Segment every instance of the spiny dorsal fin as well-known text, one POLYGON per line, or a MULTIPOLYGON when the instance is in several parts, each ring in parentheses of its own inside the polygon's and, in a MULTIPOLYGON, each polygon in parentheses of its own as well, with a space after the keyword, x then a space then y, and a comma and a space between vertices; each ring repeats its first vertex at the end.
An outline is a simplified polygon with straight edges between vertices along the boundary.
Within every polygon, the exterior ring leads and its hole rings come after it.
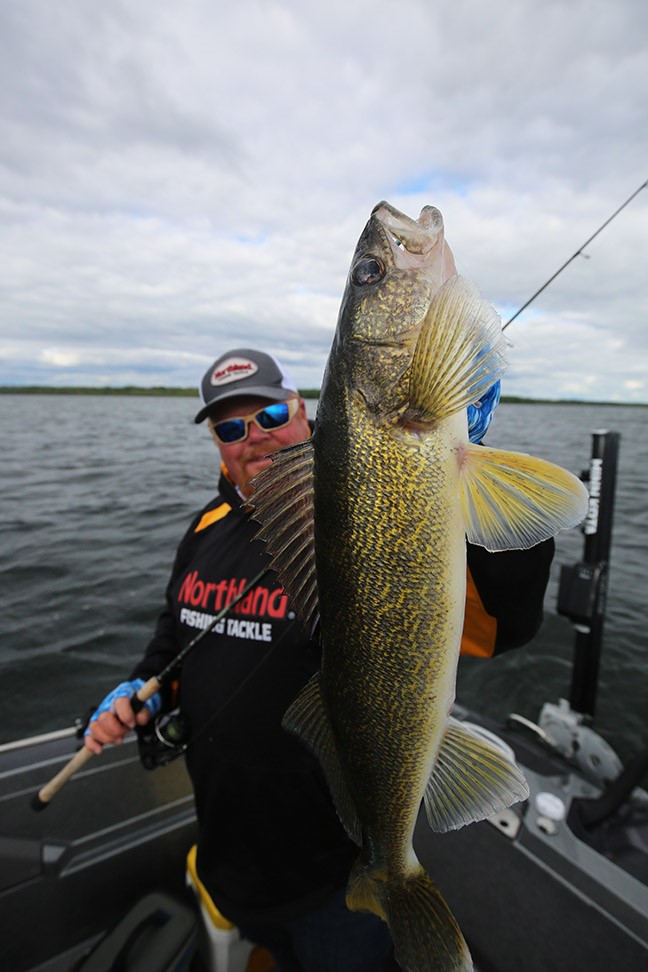
POLYGON ((307 441, 272 453, 272 463, 251 481, 255 493, 247 505, 253 516, 261 525, 257 536, 266 542, 271 558, 271 565, 276 571, 302 624, 311 632, 318 618, 318 599, 315 566, 313 494, 313 450, 311 442, 307 441))
POLYGON ((428 821, 433 830, 440 832, 457 829, 470 823, 485 819, 528 797, 529 789, 522 773, 506 754, 472 732, 451 716, 436 762, 425 791, 424 802, 428 821))

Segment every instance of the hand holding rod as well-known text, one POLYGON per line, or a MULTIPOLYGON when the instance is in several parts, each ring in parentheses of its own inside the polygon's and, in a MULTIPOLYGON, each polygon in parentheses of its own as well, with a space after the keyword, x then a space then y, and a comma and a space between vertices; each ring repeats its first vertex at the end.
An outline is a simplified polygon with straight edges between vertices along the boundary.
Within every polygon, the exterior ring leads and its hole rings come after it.
MULTIPOLYGON (((94 755, 91 750, 83 746, 53 778, 41 788, 39 792, 32 798, 31 806, 34 811, 41 811, 47 807, 52 799, 70 778, 76 774, 94 755)), ((140 711, 148 699, 160 688, 160 682, 157 676, 153 676, 141 687, 131 700, 131 704, 135 712, 140 711)))
MULTIPOLYGON (((152 676, 137 692, 130 700, 134 713, 139 712, 147 701, 158 691, 169 676, 177 670, 186 656, 235 606, 244 597, 256 586, 269 571, 270 567, 264 567, 240 592, 240 593, 213 618, 209 625, 185 646, 157 676, 152 676)), ((74 776, 94 755, 85 745, 69 761, 50 781, 46 783, 32 799, 31 806, 34 811, 41 811, 47 807, 52 799, 70 778, 74 776)))

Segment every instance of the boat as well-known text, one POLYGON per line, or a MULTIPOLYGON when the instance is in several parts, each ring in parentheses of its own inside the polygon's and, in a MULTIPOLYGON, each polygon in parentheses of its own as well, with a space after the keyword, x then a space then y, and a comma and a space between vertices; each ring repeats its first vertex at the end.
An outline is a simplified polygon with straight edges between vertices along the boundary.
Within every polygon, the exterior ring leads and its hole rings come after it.
POLYGON ((184 878, 186 854, 195 841, 196 827, 191 785, 181 758, 154 772, 143 770, 134 738, 108 750, 74 778, 41 814, 34 813, 29 803, 40 786, 72 758, 80 744, 75 727, 0 746, 0 968, 13 972, 40 969, 49 972, 66 972, 127 914, 139 899, 159 889, 179 900, 188 901, 184 878))
MULTIPOLYGON (((530 799, 488 820, 448 834, 434 835, 423 817, 416 826, 415 845, 421 861, 442 890, 467 939, 478 972, 640 972, 648 969, 648 793, 640 786, 648 768, 648 750, 623 765, 593 725, 604 614, 619 436, 613 432, 594 432, 588 477, 591 498, 581 562, 562 568, 557 609, 575 624, 574 664, 570 700, 547 701, 536 723, 512 712, 502 725, 456 704, 453 715, 514 756, 529 780, 530 799)), ((196 894, 186 885, 186 857, 197 836, 190 782, 182 759, 151 758, 144 742, 132 739, 90 761, 58 793, 44 813, 34 813, 29 804, 45 782, 65 766, 81 745, 78 730, 71 728, 0 746, 0 967, 11 972, 66 972, 76 968, 151 895, 164 895, 170 910, 197 915, 196 894), (166 762, 150 772, 141 765, 166 762)), ((198 944, 199 934, 192 934, 170 967, 232 972, 235 966, 198 944)), ((175 756, 183 747, 170 745, 167 756, 175 756)), ((225 933, 235 943, 236 929, 225 933)))

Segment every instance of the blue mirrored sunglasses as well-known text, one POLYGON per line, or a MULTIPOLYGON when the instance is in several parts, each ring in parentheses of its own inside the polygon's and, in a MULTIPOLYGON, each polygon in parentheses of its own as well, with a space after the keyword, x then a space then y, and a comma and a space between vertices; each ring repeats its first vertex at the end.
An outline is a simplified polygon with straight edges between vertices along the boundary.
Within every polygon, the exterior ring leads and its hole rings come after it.
POLYGON ((243 441, 247 438, 250 423, 254 422, 260 430, 271 432, 288 424, 297 412, 299 405, 299 399, 295 398, 267 406, 259 411, 244 416, 231 418, 215 423, 210 420, 210 426, 218 442, 225 445, 243 441))

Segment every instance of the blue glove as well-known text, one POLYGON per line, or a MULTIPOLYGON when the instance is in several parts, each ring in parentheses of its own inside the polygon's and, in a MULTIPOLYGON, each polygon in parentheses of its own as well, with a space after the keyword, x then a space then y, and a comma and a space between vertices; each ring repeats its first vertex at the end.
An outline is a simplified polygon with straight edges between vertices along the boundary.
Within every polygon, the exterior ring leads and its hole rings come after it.
POLYGON ((484 436, 492 420, 493 413, 500 399, 501 388, 499 379, 481 398, 479 402, 468 406, 468 431, 470 443, 479 443, 484 436))
MULTIPOLYGON (((138 678, 133 680, 120 683, 113 691, 108 694, 94 712, 90 719, 90 723, 96 720, 101 713, 108 711, 112 711, 113 702, 118 698, 123 697, 130 698, 145 684, 144 680, 138 678)), ((162 704, 160 692, 156 692, 143 704, 153 718, 160 711, 162 704)), ((89 726, 85 731, 85 735, 89 735, 89 726)))

